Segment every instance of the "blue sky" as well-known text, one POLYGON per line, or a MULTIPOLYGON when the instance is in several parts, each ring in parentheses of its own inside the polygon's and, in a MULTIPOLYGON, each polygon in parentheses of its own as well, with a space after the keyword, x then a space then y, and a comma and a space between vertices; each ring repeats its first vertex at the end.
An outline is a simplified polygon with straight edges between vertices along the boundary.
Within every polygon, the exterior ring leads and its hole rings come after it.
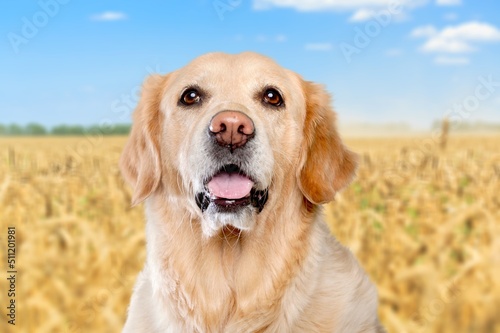
POLYGON ((447 115, 460 121, 500 121, 500 2, 493 0, 261 0, 116 1, 41 0, 37 1, 3 1, 0 13, 1 56, 0 67, 0 123, 20 123, 37 122, 50 126, 62 123, 78 124, 121 123, 130 121, 130 115, 136 102, 138 88, 146 76, 153 72, 166 73, 184 65, 197 56, 212 51, 235 53, 250 50, 268 55, 284 66, 302 74, 307 79, 325 84, 334 97, 334 104, 342 123, 363 122, 375 123, 406 122, 417 128, 426 128, 435 120, 447 115))

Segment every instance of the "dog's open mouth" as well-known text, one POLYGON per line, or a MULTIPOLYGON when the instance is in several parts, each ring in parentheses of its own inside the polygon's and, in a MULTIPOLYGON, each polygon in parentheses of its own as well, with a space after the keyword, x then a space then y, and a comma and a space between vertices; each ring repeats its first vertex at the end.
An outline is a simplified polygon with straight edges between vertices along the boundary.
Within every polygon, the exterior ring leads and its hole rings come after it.
POLYGON ((254 183, 248 176, 241 172, 241 170, 236 165, 233 164, 223 167, 221 171, 214 175, 207 185, 208 190, 215 200, 220 201, 223 203, 235 202, 240 201, 250 196, 250 193, 254 183))
POLYGON ((250 204, 257 208, 259 212, 262 210, 267 200, 268 190, 256 190, 254 181, 247 175, 235 164, 230 164, 224 166, 207 181, 206 186, 206 192, 198 193, 196 197, 196 201, 202 212, 206 210, 211 202, 216 206, 218 211, 227 212, 231 212, 235 211, 239 208, 250 204))

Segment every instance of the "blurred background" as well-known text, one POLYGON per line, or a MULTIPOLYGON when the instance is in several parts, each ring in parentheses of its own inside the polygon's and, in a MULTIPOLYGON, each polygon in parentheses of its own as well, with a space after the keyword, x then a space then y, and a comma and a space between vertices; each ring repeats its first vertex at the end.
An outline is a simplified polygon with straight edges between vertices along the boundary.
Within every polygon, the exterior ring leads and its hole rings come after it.
POLYGON ((122 181, 117 165, 143 79, 153 73, 169 73, 202 54, 215 51, 234 53, 251 50, 270 56, 281 65, 301 74, 306 79, 324 84, 333 96, 341 131, 348 145, 361 155, 361 165, 355 182, 324 210, 333 233, 354 252, 380 290, 380 316, 389 332, 500 332, 500 240, 500 150, 500 3, 493 0, 283 0, 103 1, 41 0, 37 1, 4 1, 0 6, 0 101, 0 268, 1 332, 119 332, 124 321, 133 283, 145 256, 143 209, 130 207, 130 190, 122 181), (9 324, 8 238, 7 227, 16 227, 16 326, 9 324))

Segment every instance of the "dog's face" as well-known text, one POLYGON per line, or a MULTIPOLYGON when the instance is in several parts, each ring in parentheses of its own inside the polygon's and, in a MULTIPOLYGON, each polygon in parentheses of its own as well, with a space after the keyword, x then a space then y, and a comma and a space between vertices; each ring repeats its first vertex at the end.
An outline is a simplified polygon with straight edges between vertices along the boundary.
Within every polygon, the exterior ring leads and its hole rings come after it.
POLYGON ((335 129, 333 112, 330 108, 328 96, 321 87, 301 79, 298 75, 279 66, 268 58, 252 53, 233 55, 215 53, 200 57, 185 67, 166 76, 152 76, 146 81, 141 100, 136 110, 132 132, 121 159, 121 166, 124 176, 134 187, 134 205, 153 194, 166 196, 164 201, 182 205, 188 213, 199 217, 204 235, 210 237, 226 226, 238 232, 252 229, 259 213, 264 209, 271 209, 280 200, 286 200, 289 191, 295 187, 300 189, 307 201, 317 204, 332 200, 335 193, 351 180, 355 167, 355 156, 344 147, 335 129), (293 174, 293 185, 284 181, 293 174))

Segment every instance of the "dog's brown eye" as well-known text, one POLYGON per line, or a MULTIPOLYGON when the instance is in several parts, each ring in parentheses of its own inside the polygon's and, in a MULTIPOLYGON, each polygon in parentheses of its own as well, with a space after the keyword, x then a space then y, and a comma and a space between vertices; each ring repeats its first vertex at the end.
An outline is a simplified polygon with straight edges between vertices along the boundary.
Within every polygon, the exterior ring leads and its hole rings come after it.
POLYGON ((180 101, 185 105, 189 106, 200 102, 201 98, 200 93, 195 89, 187 89, 182 95, 180 101))
POLYGON ((263 97, 264 102, 273 106, 281 106, 283 103, 283 99, 279 92, 275 89, 269 88, 271 89, 266 89, 266 90, 263 97))

